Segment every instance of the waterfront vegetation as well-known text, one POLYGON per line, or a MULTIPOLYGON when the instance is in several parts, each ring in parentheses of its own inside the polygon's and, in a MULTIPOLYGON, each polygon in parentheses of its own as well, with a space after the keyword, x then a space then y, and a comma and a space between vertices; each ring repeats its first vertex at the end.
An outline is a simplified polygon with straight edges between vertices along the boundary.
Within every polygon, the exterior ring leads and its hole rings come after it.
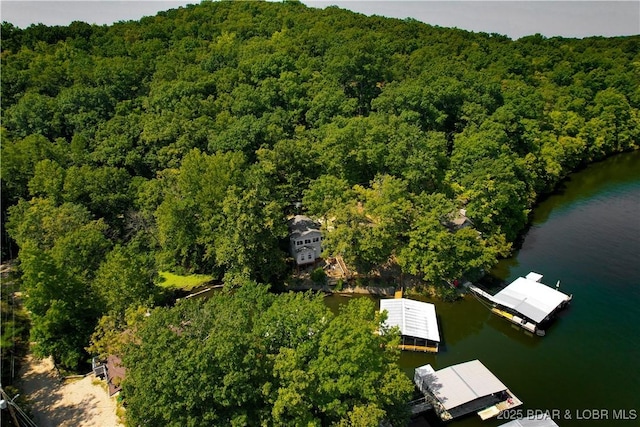
POLYGON ((384 417, 396 425, 402 425, 408 418, 406 403, 411 398, 413 386, 397 364, 399 338, 397 334, 378 335, 379 319, 372 300, 356 299, 335 315, 325 306, 322 296, 301 293, 271 294, 261 285, 245 281, 235 293, 217 293, 207 300, 190 299, 181 301, 173 307, 157 309, 137 330, 135 341, 126 345, 124 362, 128 367, 126 395, 128 422, 132 425, 163 425, 170 426, 203 425, 340 425, 378 426, 384 417))
POLYGON ((514 41, 504 36, 433 27, 416 21, 367 17, 333 7, 318 11, 297 3, 205 2, 134 21, 99 27, 76 22, 67 27, 32 26, 24 30, 2 23, 2 257, 7 258, 16 244, 35 354, 50 355, 65 369, 78 369, 93 354, 119 351, 132 372, 124 387, 132 425, 149 423, 166 425, 292 423, 363 425, 369 419, 404 419, 392 404, 402 397, 387 389, 381 375, 393 375, 393 353, 365 334, 380 322, 360 301, 335 317, 320 309, 318 301, 310 296, 273 296, 262 291, 267 284, 279 290, 292 270, 287 266, 287 216, 301 212, 322 220, 326 255, 338 254, 361 276, 388 265, 429 285, 478 276, 511 251, 511 245, 527 224, 529 211, 540 195, 550 192, 571 171, 615 153, 637 149, 640 130, 640 37, 565 39, 534 35, 514 41), (171 294, 158 284, 164 274, 166 288, 175 276, 202 275, 226 283, 226 291, 207 302, 183 302, 170 309, 171 294), (298 337, 290 342, 264 329, 270 322, 298 337), (348 340, 371 357, 364 361, 353 351, 337 347, 348 340), (321 324, 314 333, 300 330, 304 318, 321 324), (470 226, 455 227, 460 210, 465 208, 470 226))

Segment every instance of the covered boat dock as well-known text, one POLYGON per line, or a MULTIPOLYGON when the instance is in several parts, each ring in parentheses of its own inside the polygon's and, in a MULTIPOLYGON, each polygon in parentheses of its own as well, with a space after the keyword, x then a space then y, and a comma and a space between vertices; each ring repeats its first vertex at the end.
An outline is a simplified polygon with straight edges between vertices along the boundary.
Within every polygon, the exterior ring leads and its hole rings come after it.
POLYGON ((395 298, 393 299, 384 299, 380 301, 380 312, 386 311, 388 316, 384 326, 389 328, 396 326, 400 329, 401 337, 400 349, 404 350, 428 352, 434 353, 438 351, 440 341, 440 337, 434 304, 403 298, 395 298))
POLYGON ((428 399, 438 415, 444 422, 473 412, 478 414, 483 420, 497 416, 503 411, 519 406, 523 403, 492 373, 477 359, 435 371, 430 364, 415 369, 414 382, 417 387, 428 399))
POLYGON ((470 286, 469 289, 477 295, 484 298, 494 304, 491 312, 505 318, 526 330, 540 335, 544 335, 543 325, 553 317, 555 313, 567 305, 572 300, 572 295, 568 295, 541 283, 542 275, 531 271, 526 277, 519 277, 495 295, 491 295, 475 286, 470 286))

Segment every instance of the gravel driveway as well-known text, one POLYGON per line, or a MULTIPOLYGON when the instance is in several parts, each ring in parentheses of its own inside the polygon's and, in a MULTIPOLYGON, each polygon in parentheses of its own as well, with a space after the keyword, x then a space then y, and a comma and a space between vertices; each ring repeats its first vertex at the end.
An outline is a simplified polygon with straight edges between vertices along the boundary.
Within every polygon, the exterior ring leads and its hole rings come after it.
POLYGON ((106 390, 102 384, 93 384, 96 380, 93 374, 77 380, 68 380, 63 383, 57 378, 51 358, 40 360, 36 359, 29 355, 23 366, 21 375, 20 386, 21 391, 29 400, 34 422, 40 427, 122 427, 115 414, 116 408, 115 398, 110 398, 106 390))

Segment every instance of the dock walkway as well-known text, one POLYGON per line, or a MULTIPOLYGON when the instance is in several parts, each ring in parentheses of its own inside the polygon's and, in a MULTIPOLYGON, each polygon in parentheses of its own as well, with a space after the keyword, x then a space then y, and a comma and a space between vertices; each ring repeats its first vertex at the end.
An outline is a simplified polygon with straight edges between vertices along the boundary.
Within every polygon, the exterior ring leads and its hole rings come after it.
POLYGON ((415 345, 399 344, 398 347, 401 350, 418 352, 422 352, 437 353, 438 351, 438 347, 436 346, 423 346, 415 345))
POLYGON ((426 397, 425 397, 409 402, 409 406, 411 411, 412 416, 416 416, 425 412, 432 409, 433 407, 426 397))

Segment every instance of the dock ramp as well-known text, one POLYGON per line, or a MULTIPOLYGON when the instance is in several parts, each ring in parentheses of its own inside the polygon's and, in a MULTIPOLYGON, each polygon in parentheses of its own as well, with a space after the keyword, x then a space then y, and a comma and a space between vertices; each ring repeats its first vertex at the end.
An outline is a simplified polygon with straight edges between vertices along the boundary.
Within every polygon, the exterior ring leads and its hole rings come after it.
POLYGON ((492 302, 497 304, 498 303, 492 295, 474 285, 469 285, 468 288, 470 290, 477 295, 482 297, 492 302))

